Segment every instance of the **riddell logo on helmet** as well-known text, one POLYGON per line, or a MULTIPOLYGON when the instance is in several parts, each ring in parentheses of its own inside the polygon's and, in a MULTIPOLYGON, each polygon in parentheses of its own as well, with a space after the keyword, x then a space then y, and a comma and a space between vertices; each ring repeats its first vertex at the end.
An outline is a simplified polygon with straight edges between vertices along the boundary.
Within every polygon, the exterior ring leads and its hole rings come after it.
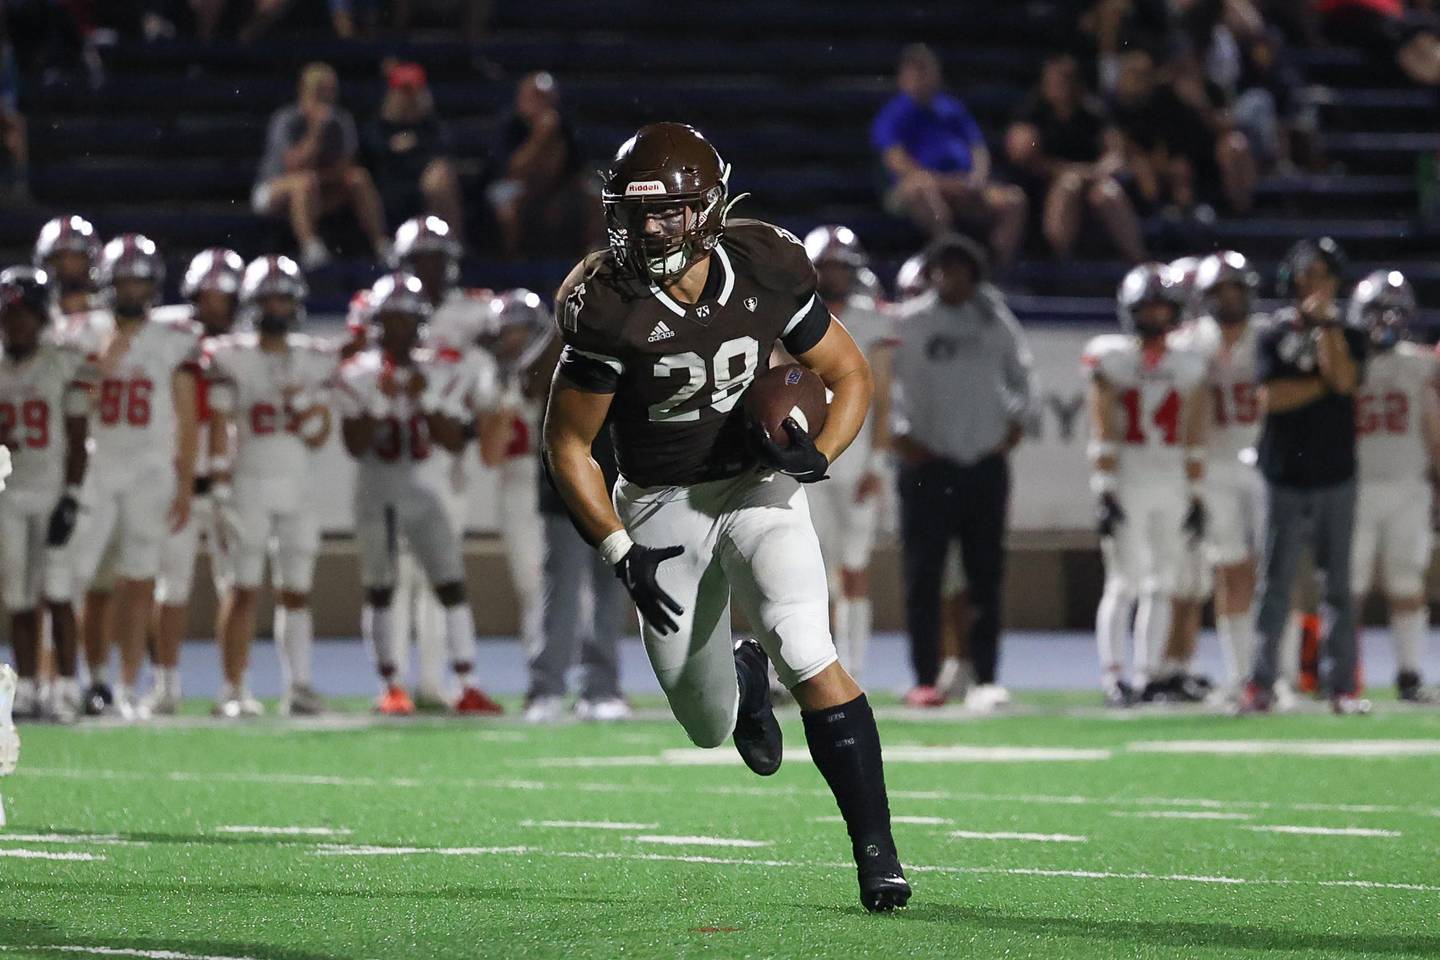
POLYGON ((648 180, 644 181, 635 181, 626 185, 625 196, 664 194, 667 192, 664 182, 657 180, 648 180))

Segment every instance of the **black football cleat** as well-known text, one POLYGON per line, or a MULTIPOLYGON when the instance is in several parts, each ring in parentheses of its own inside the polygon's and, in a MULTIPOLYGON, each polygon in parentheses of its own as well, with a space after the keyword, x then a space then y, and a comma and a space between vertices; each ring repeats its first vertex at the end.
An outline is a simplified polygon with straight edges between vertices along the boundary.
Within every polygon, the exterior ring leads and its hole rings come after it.
POLYGON ((1162 680, 1158 679, 1148 681, 1141 690, 1137 700, 1142 703, 1165 703, 1171 701, 1174 687, 1174 678, 1167 678, 1162 680))
POLYGON ((855 849, 861 904, 868 912, 888 912, 905 907, 912 893, 892 844, 871 843, 855 849))
POLYGON ((1436 702, 1435 692, 1424 687, 1419 673, 1412 671, 1402 671, 1398 674, 1396 683, 1398 699, 1406 702, 1428 704, 1436 702))
POLYGON ((97 682, 91 684, 84 693, 83 706, 85 715, 93 717, 105 715, 113 705, 114 701, 113 692, 108 685, 97 682))
POLYGON ((742 690, 751 701, 748 705, 743 697, 738 711, 733 737, 734 745, 745 763, 758 776, 771 776, 780 769, 783 753, 783 739, 781 729, 775 717, 768 679, 768 661, 758 642, 752 638, 736 642, 734 653, 737 676, 743 677, 742 690))
POLYGON ((1172 696, 1176 701, 1184 703, 1200 703, 1205 701, 1213 691, 1213 684, 1207 676, 1186 673, 1178 675, 1173 681, 1172 696))
POLYGON ((1136 703, 1136 695, 1130 684, 1122 680, 1118 680, 1106 685, 1104 691, 1104 705, 1109 708, 1122 709, 1128 708, 1136 703))

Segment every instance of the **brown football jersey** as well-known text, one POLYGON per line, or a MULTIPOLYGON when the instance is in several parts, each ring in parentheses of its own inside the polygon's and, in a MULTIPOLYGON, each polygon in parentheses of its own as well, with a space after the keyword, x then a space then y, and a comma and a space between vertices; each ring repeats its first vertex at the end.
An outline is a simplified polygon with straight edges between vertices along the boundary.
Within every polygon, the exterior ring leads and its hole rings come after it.
POLYGON ((784 229, 760 221, 743 219, 728 221, 723 237, 710 256, 710 268, 703 293, 694 305, 678 302, 658 287, 617 268, 609 249, 591 254, 571 272, 557 294, 556 321, 565 344, 559 373, 579 389, 614 394, 611 427, 620 473, 641 486, 680 485, 737 475, 755 463, 746 446, 739 398, 779 341, 796 357, 814 347, 829 329, 831 315, 815 293, 815 273, 800 241, 784 229))

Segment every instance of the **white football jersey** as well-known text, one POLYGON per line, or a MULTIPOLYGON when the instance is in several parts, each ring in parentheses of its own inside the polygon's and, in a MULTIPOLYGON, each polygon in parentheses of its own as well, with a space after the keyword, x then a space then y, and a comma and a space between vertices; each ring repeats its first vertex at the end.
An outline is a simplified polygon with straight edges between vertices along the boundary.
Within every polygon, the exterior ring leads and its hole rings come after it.
POLYGON ((312 453, 299 434, 300 423, 296 412, 324 400, 339 364, 338 356, 303 333, 287 334, 287 350, 275 352, 261 350, 257 333, 240 333, 214 339, 208 346, 209 376, 214 383, 216 402, 227 408, 235 425, 236 449, 233 466, 237 484, 246 479, 286 478, 298 485, 306 480, 312 453))
POLYGON ((18 362, 11 356, 0 357, 0 440, 11 449, 13 471, 5 482, 5 496, 29 502, 48 503, 58 498, 64 485, 64 467, 67 445, 65 423, 66 415, 85 415, 89 410, 86 386, 81 378, 86 356, 73 349, 52 343, 43 343, 28 357, 18 362))
POLYGON ((1259 331, 1266 320, 1262 314, 1252 316, 1233 345, 1226 347, 1220 325, 1211 315, 1200 316, 1187 324, 1170 337, 1171 346, 1201 354, 1209 361, 1209 376, 1211 419, 1207 439, 1207 455, 1212 464, 1227 465, 1239 459, 1243 451, 1255 448, 1261 424, 1256 365, 1256 347, 1259 331))
MULTIPOLYGON (((185 365, 199 363, 200 328, 192 322, 168 322, 147 320, 134 331, 127 350, 108 373, 96 373, 96 390, 90 428, 94 444, 92 468, 141 472, 146 469, 170 468, 176 454, 176 422, 172 378, 185 365)), ((66 337, 71 345, 85 353, 91 361, 98 361, 117 329, 113 313, 105 310, 75 316, 66 337)))
POLYGON ((1430 464, 1422 424, 1422 413, 1427 405, 1435 402, 1437 363, 1435 355, 1421 346, 1402 341, 1392 349, 1373 353, 1365 364, 1362 381, 1355 397, 1357 444, 1360 480, 1365 481, 1416 480, 1425 476, 1430 464))
MULTIPOLYGON (((357 490, 376 493, 382 496, 403 495, 405 489, 419 483, 434 483, 422 468, 433 452, 424 410, 428 408, 463 418, 465 409, 475 409, 476 398, 488 389, 478 382, 480 366, 486 362, 475 357, 483 351, 467 351, 468 363, 439 360, 429 348, 416 350, 413 368, 399 368, 385 358, 379 349, 369 349, 353 356, 339 368, 336 410, 347 419, 368 414, 381 420, 373 446, 358 459, 357 490), (413 397, 406 387, 411 377, 419 375, 426 381, 422 391, 413 397)), ((493 377, 487 392, 494 396, 493 377)))
POLYGON ((426 343, 439 354, 454 352, 462 353, 475 344, 491 311, 492 291, 485 289, 464 289, 453 286, 436 306, 428 324, 426 343))
POLYGON ((1118 473, 1124 478, 1184 477, 1184 420, 1186 399, 1206 381, 1208 363, 1200 353, 1168 346, 1153 352, 1143 352, 1138 337, 1122 334, 1110 334, 1092 338, 1081 358, 1090 376, 1101 378, 1112 387, 1116 396, 1114 434, 1118 443, 1118 473))
MULTIPOLYGON (((837 316, 866 357, 871 357, 893 339, 894 329, 890 318, 882 313, 873 299, 862 294, 851 294, 837 316)), ((873 416, 867 415, 859 433, 844 454, 838 458, 828 471, 833 477, 859 477, 868 470, 873 436, 873 416)))

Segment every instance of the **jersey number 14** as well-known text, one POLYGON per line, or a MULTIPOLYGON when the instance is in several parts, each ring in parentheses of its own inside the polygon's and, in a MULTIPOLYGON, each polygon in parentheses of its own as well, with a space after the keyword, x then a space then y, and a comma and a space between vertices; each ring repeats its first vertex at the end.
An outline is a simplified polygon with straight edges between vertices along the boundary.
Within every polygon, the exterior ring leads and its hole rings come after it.
MULTIPOLYGON (((1149 420, 1159 429, 1162 441, 1166 446, 1178 443, 1180 413, 1182 405, 1180 395, 1173 389, 1169 389, 1149 420)), ((1133 445, 1146 444, 1147 438, 1143 416, 1143 396, 1137 388, 1130 388, 1121 393, 1120 400, 1125 411, 1126 421, 1124 442, 1133 445)))

